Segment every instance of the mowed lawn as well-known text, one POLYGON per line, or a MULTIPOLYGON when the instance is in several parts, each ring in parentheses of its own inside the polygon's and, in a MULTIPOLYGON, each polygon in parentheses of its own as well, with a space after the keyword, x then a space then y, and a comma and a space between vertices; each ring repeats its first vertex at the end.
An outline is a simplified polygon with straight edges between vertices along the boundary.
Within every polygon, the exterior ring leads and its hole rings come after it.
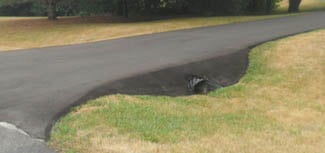
MULTIPOLYGON (((60 18, 57 22, 49 21, 43 17, 0 17, 0 51, 5 51, 23 49, 65 45, 99 41, 131 36, 156 33, 184 29, 233 23, 237 22, 252 21, 256 20, 286 16, 286 14, 281 15, 261 16, 238 16, 216 17, 186 17, 170 19, 165 19, 149 21, 137 21, 137 19, 124 19, 113 17, 87 17, 83 18, 77 17, 70 17, 60 18)), ((307 8, 311 9, 316 8, 325 8, 325 2, 320 2, 323 0, 303 0, 302 8, 307 8)), ((288 5, 283 1, 279 10, 284 10, 288 5)))
POLYGON ((49 21, 45 18, 8 18, 4 17, 0 18, 0 51, 16 50, 19 49, 34 48, 63 45, 98 41, 131 36, 156 33, 168 31, 184 29, 207 26, 226 24, 238 22, 250 21, 268 18, 284 16, 285 15, 274 15, 272 16, 240 16, 218 17, 203 17, 167 19, 154 21, 131 22, 125 19, 117 20, 119 19, 110 19, 110 17, 67 18, 62 18, 55 22, 49 21))
POLYGON ((74 109, 71 113, 64 117, 55 125, 49 145, 62 152, 71 153, 107 152, 118 153, 146 152, 157 153, 237 153, 325 153, 325 146, 325 45, 324 41, 325 35, 325 30, 320 30, 264 44, 253 49, 250 54, 250 65, 247 73, 238 84, 213 92, 206 96, 171 97, 113 95, 96 99, 74 109))
MULTIPOLYGON (((43 17, 0 17, 0 51, 5 51, 22 49, 43 47, 64 45, 85 43, 131 36, 156 33, 184 29, 233 23, 238 22, 250 21, 271 18, 286 16, 287 14, 278 15, 264 16, 238 16, 216 17, 186 17, 170 19, 164 19, 152 21, 142 21, 134 22, 138 19, 125 19, 113 17, 86 17, 82 18, 78 17, 70 17, 60 18, 57 22, 49 21, 43 17)), ((310 9, 323 7, 325 9, 325 2, 320 2, 324 0, 303 0, 302 8, 306 7, 310 9)), ((286 7, 287 3, 282 3, 280 9, 286 7)))

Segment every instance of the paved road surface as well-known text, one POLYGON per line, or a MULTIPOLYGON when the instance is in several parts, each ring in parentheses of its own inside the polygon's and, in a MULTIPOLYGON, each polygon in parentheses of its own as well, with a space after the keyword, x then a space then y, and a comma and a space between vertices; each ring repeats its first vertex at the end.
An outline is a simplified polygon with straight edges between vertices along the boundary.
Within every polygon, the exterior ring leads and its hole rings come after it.
POLYGON ((46 129, 52 122, 54 117, 89 91, 105 83, 134 75, 178 65, 232 53, 256 44, 277 38, 295 34, 315 29, 325 28, 325 12, 316 12, 301 15, 267 20, 188 30, 187 30, 135 37, 86 44, 67 46, 25 50, 26 51, 0 52, 0 122, 7 122, 14 125, 31 136, 23 135, 16 130, 0 126, 0 153, 5 152, 22 152, 18 149, 27 148, 25 152, 42 152, 51 151, 43 148, 44 144, 34 138, 46 139, 46 129))

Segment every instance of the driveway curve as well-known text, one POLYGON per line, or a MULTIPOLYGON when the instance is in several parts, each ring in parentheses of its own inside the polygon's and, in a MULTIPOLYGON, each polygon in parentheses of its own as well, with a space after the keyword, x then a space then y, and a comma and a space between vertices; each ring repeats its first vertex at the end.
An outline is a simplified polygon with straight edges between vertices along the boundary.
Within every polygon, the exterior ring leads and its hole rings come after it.
MULTIPOLYGON (((226 25, 192 29, 126 38, 85 44, 45 48, 24 50, 22 51, 0 52, 0 122, 6 122, 12 124, 26 132, 31 138, 46 139, 48 135, 47 131, 58 115, 88 94, 95 89, 105 84, 126 78, 164 69, 202 61, 214 58, 221 58, 230 55, 242 50, 246 50, 252 46, 271 40, 316 29, 325 28, 325 12, 314 12, 294 16, 250 22, 232 24, 226 25)), ((237 58, 233 59, 229 58, 229 66, 232 63, 242 65, 246 62, 236 62, 237 58)), ((0 140, 0 148, 5 145, 0 140)), ((1 130, 0 135, 5 131, 1 130)), ((118 88, 118 83, 114 85, 118 88)))

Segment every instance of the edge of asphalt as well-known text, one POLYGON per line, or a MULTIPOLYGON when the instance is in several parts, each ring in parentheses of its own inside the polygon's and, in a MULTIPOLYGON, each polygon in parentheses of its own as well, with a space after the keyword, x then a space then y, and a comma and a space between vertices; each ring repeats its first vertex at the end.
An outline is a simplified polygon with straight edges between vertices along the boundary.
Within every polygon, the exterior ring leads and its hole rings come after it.
POLYGON ((1 148, 0 149, 0 153, 53 153, 56 151, 52 148, 50 148, 44 140, 35 138, 32 137, 25 132, 14 125, 6 122, 0 122, 0 137, 3 139, 0 139, 1 148))
MULTIPOLYGON (((86 103, 90 100, 98 98, 102 96, 106 96, 116 94, 142 95, 165 96, 169 96, 174 97, 191 95, 186 92, 186 86, 184 86, 184 82, 179 82, 180 80, 179 76, 183 76, 187 74, 194 73, 198 74, 209 73, 208 77, 221 83, 225 87, 233 85, 239 82, 242 77, 246 74, 247 69, 249 66, 249 54, 251 50, 260 45, 269 42, 301 34, 319 30, 324 28, 317 28, 319 29, 308 30, 293 34, 287 35, 264 41, 240 50, 223 55, 185 64, 184 64, 150 72, 139 74, 111 82, 108 82, 103 85, 96 87, 91 90, 86 94, 80 98, 71 105, 67 107, 54 116, 47 126, 45 132, 45 140, 46 142, 50 140, 52 130, 56 122, 61 118, 71 112, 73 108, 81 105, 86 103), (237 67, 238 69, 235 75, 229 80, 225 80, 224 76, 220 76, 219 70, 215 69, 214 70, 215 66, 219 66, 226 63, 218 62, 219 60, 225 58, 237 58, 240 57, 241 62, 238 63, 240 67, 237 67), (167 75, 161 75, 168 73, 167 77, 168 76, 172 76, 172 77, 167 80, 177 80, 170 83, 168 82, 161 82, 161 80, 154 77, 162 78, 167 75), (204 65, 206 69, 201 69, 204 65), (172 79, 173 76, 179 78, 172 79), (147 84, 147 88, 142 86, 147 84), (140 90, 134 89, 138 87, 140 90), (213 67, 210 65, 215 65, 213 67), (173 85, 177 85, 176 87, 173 85)), ((210 28, 216 26, 210 26, 208 27, 202 27, 205 28, 210 28)), ((184 81, 184 77, 180 78, 184 81)), ((226 26, 224 25, 218 25, 221 26, 226 26)), ((184 29, 187 30, 192 30, 190 29, 184 29)), ((126 39, 124 38, 118 38, 121 39, 126 39)))

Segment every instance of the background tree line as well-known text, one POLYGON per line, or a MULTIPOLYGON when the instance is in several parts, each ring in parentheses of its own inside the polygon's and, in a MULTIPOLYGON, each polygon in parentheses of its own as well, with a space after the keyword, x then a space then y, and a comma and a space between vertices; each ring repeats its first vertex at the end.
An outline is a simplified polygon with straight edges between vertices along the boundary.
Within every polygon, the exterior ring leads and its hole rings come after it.
MULTIPOLYGON (((131 15, 179 15, 183 14, 200 15, 210 16, 219 15, 225 15, 256 14, 267 14, 272 12, 277 6, 277 4, 282 0, 0 0, 0 15, 13 16, 43 16, 47 15, 49 19, 56 19, 57 16, 80 16, 110 14, 127 17, 131 15)), ((295 12, 299 11, 299 6, 302 0, 289 0, 290 4, 288 11, 295 12)))

